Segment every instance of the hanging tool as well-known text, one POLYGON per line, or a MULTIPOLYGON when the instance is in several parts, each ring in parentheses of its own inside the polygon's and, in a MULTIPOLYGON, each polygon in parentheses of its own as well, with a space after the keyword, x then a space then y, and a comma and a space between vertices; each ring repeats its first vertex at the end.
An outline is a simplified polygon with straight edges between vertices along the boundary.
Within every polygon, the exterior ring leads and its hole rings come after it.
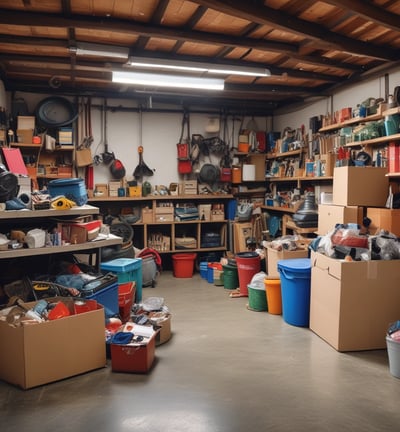
POLYGON ((155 173, 154 172, 153 170, 149 168, 143 160, 143 151, 144 149, 142 143, 143 136, 142 131, 142 126, 143 122, 142 115, 142 110, 140 107, 139 114, 139 134, 140 144, 138 148, 139 159, 139 163, 136 167, 133 173, 134 178, 138 180, 139 180, 143 178, 143 176, 151 176, 155 173))

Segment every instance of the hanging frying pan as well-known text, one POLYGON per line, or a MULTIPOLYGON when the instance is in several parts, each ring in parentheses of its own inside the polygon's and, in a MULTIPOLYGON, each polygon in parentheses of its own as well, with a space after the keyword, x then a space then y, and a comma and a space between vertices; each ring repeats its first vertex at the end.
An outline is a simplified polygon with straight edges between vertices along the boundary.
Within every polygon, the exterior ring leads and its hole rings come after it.
POLYGON ((37 106, 35 111, 37 120, 39 124, 45 127, 53 127, 55 128, 69 125, 77 119, 79 113, 74 104, 64 97, 55 96, 51 96, 42 100, 37 106))
POLYGON ((143 159, 143 149, 144 151, 142 144, 142 111, 140 108, 139 115, 139 134, 140 144, 138 148, 139 159, 139 163, 136 167, 133 173, 133 176, 138 180, 142 179, 145 176, 151 176, 154 174, 153 170, 149 168, 146 164, 143 159))
POLYGON ((219 178, 220 174, 219 168, 212 164, 204 164, 201 168, 200 170, 199 177, 200 182, 205 183, 211 185, 217 182, 219 178))

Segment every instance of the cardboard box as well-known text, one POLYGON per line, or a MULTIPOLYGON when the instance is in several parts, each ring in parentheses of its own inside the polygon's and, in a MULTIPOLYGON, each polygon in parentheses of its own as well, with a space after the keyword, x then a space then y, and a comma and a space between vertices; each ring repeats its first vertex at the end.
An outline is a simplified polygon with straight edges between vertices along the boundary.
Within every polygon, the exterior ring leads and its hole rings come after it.
POLYGON ((355 223, 362 225, 363 213, 363 207, 351 206, 325 205, 318 205, 318 235, 324 235, 333 230, 336 224, 355 223))
POLYGON ((156 207, 155 210, 155 222, 173 222, 174 220, 174 207, 172 206, 167 206, 163 207, 156 207))
POLYGON ((266 158, 265 154, 261 153, 259 154, 253 154, 249 155, 248 159, 250 164, 255 165, 255 180, 258 181, 264 181, 265 179, 265 164, 266 158))
POLYGON ((30 130, 32 130, 32 132, 35 128, 35 116, 17 116, 17 129, 30 130))
POLYGON ((211 221, 211 204, 199 204, 198 207, 199 214, 200 220, 207 221, 211 221))
POLYGON ((145 223, 153 223, 153 210, 146 207, 142 209, 142 222, 145 223))
POLYGON ((266 264, 267 273, 269 277, 276 277, 278 280, 280 277, 277 267, 278 261, 287 259, 306 258, 308 257, 308 249, 305 245, 305 249, 299 249, 294 251, 290 251, 286 250, 278 251, 269 247, 265 248, 266 264))
MULTIPOLYGON (((33 140, 33 129, 17 129, 17 142, 19 143, 32 144, 33 140)), ((40 144, 38 144, 38 147, 40 147, 40 144)))
POLYGON ((156 338, 155 342, 156 346, 160 345, 169 341, 172 335, 171 328, 171 314, 166 314, 163 312, 151 312, 149 315, 150 322, 154 325, 160 328, 156 335, 156 338))
MULTIPOLYGON (((12 327, 4 321, 0 321, 0 343, 1 347, 0 366, 0 379, 26 389, 56 381, 106 366, 106 358, 104 324, 104 310, 99 304, 96 310, 51 321, 19 327, 12 327)), ((73 300, 69 298, 64 300, 72 313, 73 309, 73 300)), ((32 307, 35 302, 29 303, 32 307)))
POLYGON ((357 167, 348 166, 344 167, 334 167, 333 192, 333 204, 345 206, 359 206, 384 207, 386 202, 389 191, 389 184, 387 175, 387 168, 365 167, 357 167))
POLYGON ((106 184, 95 184, 94 195, 96 197, 108 197, 108 185, 106 184))
POLYGON ((78 244, 93 240, 97 237, 102 224, 100 220, 93 220, 95 221, 86 222, 82 223, 70 224, 70 233, 69 240, 73 244, 78 244))
POLYGON ((386 230, 400 237, 400 209, 374 208, 367 208, 367 216, 371 221, 369 232, 374 235, 380 229, 386 230))
POLYGON ((400 312, 400 260, 347 262, 331 258, 319 253, 311 252, 311 261, 310 329, 336 349, 340 351, 351 351, 381 349, 386 348, 385 336, 389 323, 399 320, 400 312))

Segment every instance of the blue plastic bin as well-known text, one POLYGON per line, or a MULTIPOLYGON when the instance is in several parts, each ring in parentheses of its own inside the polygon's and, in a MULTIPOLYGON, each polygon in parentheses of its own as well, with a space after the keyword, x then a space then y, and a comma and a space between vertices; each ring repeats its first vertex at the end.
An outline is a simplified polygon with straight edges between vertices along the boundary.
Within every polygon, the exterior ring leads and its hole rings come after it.
POLYGON ((49 181, 48 186, 48 192, 52 198, 62 195, 69 199, 73 201, 79 206, 85 205, 87 203, 88 199, 86 187, 83 179, 77 178, 68 178, 64 179, 57 179, 49 181))
POLYGON ((110 272, 115 273, 118 279, 118 283, 123 283, 133 281, 136 283, 136 302, 140 302, 142 299, 142 287, 143 283, 142 264, 142 258, 119 258, 106 262, 101 263, 100 267, 102 271, 110 272))
POLYGON ((277 266, 281 281, 282 313, 284 321, 291 325, 305 327, 309 327, 310 298, 311 276, 311 260, 308 258, 300 258, 296 259, 287 259, 278 261, 277 266))
POLYGON ((206 279, 207 279, 208 273, 208 262, 204 261, 203 261, 201 262, 200 263, 200 274, 201 278, 206 279))
POLYGON ((85 295, 85 299, 91 299, 95 300, 104 307, 105 314, 106 318, 108 318, 119 315, 119 303, 118 288, 118 284, 115 280, 115 282, 104 288, 97 291, 90 295, 85 295))

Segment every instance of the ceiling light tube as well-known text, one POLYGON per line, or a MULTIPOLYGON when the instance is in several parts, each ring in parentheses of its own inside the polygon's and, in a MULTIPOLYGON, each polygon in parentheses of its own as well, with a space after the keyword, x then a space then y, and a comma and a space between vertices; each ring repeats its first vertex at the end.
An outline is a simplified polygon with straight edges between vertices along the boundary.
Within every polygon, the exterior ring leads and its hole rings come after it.
POLYGON ((76 55, 101 56, 113 58, 128 59, 129 55, 129 48, 117 46, 104 45, 91 43, 79 42, 76 45, 76 55))
POLYGON ((128 64, 134 67, 138 67, 160 69, 180 70, 198 72, 204 72, 229 75, 257 76, 261 77, 270 76, 271 73, 268 69, 260 67, 230 65, 196 62, 168 59, 159 59, 133 56, 129 58, 128 64))
POLYGON ((224 90, 224 80, 220 79, 211 78, 193 77, 163 74, 158 74, 122 71, 112 71, 112 81, 117 83, 132 84, 147 86, 165 87, 198 89, 211 90, 224 90))

